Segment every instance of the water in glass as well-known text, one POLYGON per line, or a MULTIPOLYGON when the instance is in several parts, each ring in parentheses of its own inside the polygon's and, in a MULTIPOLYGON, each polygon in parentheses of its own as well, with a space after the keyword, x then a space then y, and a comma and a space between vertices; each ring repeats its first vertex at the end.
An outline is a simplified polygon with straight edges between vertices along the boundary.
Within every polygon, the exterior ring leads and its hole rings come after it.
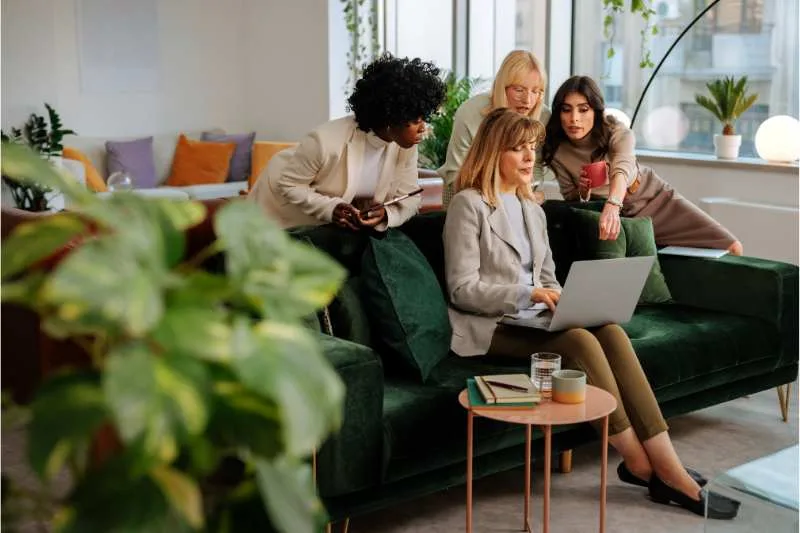
POLYGON ((552 389, 552 373, 561 368, 561 357, 557 354, 546 352, 539 352, 531 355, 531 381, 540 393, 543 398, 550 398, 552 389))

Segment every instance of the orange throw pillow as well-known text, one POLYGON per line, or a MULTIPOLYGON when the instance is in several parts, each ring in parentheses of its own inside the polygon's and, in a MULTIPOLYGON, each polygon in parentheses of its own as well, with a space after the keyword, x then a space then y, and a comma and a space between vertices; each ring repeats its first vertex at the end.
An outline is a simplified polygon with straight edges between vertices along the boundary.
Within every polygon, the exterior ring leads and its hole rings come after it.
POLYGON ((236 143, 222 143, 191 140, 181 133, 174 155, 170 174, 165 184, 171 186, 181 186, 224 183, 227 177, 231 158, 236 148, 236 143))
POLYGON ((251 174, 248 181, 249 188, 252 188, 260 174, 274 155, 283 150, 297 145, 299 143, 293 142, 282 142, 256 141, 253 145, 253 149, 251 157, 251 174))
POLYGON ((69 147, 64 147, 62 154, 63 158, 78 161, 84 165, 86 184, 89 189, 95 192, 107 192, 107 186, 104 180, 91 161, 84 153, 77 149, 69 147))

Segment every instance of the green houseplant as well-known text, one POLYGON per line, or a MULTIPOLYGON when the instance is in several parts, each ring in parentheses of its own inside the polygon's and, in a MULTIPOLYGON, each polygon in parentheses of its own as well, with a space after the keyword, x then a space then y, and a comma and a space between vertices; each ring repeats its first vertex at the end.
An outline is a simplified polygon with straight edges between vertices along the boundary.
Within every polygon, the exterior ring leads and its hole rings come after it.
POLYGON ((348 97, 353 90, 356 82, 360 77, 362 72, 362 66, 372 58, 376 58, 380 53, 380 45, 378 31, 378 0, 341 0, 346 29, 348 33, 347 69, 348 76, 344 89, 345 97, 348 97), (369 42, 369 50, 363 42, 368 38, 369 42))
POLYGON ((734 124, 737 119, 754 104, 758 97, 758 94, 748 92, 747 75, 737 80, 733 77, 713 80, 706 84, 708 95, 699 94, 695 96, 696 103, 711 112, 723 125, 722 135, 715 135, 714 140, 717 157, 725 159, 737 159, 741 142, 741 136, 735 134, 734 124))
MULTIPOLYGON (((658 28, 652 22, 652 18, 657 12, 652 8, 650 0, 629 0, 627 10, 631 14, 638 14, 644 22, 644 26, 640 31, 641 40, 640 47, 641 56, 639 65, 642 69, 654 67, 648 42, 651 35, 658 35, 658 28)), ((618 17, 624 16, 626 9, 626 0, 601 0, 604 14, 603 21, 603 27, 604 37, 609 40, 609 47, 607 51, 607 58, 611 60, 616 54, 614 46, 615 29, 618 17)))
MULTIPOLYGON (((42 157, 48 160, 56 160, 61 157, 63 150, 63 136, 76 133, 72 130, 64 128, 60 116, 53 107, 46 103, 47 118, 33 112, 21 128, 11 128, 10 133, 0 132, 0 137, 3 143, 11 142, 27 145, 42 157)), ((25 184, 4 175, 3 181, 9 189, 17 207, 30 211, 45 211, 49 209, 48 195, 52 190, 40 184, 32 183, 25 184)))
POLYGON ((103 200, 53 170, 51 166, 22 145, 4 145, 1 172, 23 183, 38 183, 62 192, 72 200, 73 209, 19 225, 2 244, 2 299, 34 309, 49 336, 76 341, 90 357, 90 367, 66 369, 47 378, 32 404, 27 447, 29 464, 45 483, 65 468, 70 472, 71 488, 66 496, 52 501, 54 528, 61 532, 182 531, 234 531, 237 512, 248 508, 248 530, 277 530, 287 533, 318 532, 324 522, 323 509, 315 494, 308 458, 340 423, 344 389, 339 377, 321 354, 315 332, 301 325, 302 319, 330 301, 344 277, 344 269, 321 252, 293 240, 266 217, 256 203, 234 200, 217 210, 212 222, 218 239, 196 255, 184 259, 185 230, 205 218, 205 206, 196 202, 177 202, 122 193, 103 200), (95 461, 89 451, 101 432, 113 435, 118 444, 108 459, 95 461), (223 254, 224 269, 201 268, 205 260, 223 254))
POLYGON ((440 108, 429 120, 429 131, 426 137, 419 145, 420 165, 432 169, 438 168, 444 164, 448 145, 451 135, 456 111, 471 95, 474 88, 480 80, 476 78, 458 77, 452 72, 447 72, 444 77, 446 88, 445 98, 440 108))

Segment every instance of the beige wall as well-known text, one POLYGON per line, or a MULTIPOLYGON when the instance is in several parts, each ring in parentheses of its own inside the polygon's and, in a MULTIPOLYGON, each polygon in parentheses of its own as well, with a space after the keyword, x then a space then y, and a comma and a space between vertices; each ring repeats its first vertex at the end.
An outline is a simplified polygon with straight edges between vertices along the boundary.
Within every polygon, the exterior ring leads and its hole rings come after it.
POLYGON ((83 135, 103 137, 154 134, 219 127, 232 131, 257 130, 262 138, 295 139, 328 118, 328 0, 158 0, 159 81, 157 90, 136 93, 119 91, 89 92, 81 89, 77 12, 80 0, 2 0, 2 128, 21 124, 32 110, 43 114, 43 102, 48 101, 61 113, 64 123, 83 135))

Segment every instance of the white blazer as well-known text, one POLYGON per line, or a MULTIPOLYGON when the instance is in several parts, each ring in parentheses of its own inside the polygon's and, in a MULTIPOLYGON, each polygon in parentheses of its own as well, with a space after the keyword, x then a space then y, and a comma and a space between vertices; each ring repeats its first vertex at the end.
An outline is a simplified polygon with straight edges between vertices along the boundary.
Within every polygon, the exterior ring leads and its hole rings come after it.
MULTIPOLYGON (((450 303, 449 314, 452 330, 451 350, 462 356, 483 355, 487 353, 498 322, 504 315, 516 313, 521 307, 530 305, 531 286, 520 284, 521 259, 515 234, 501 201, 496 208, 489 205, 478 190, 468 189, 457 193, 449 203, 444 229, 445 276, 450 303)), ((543 209, 534 201, 522 200, 523 216, 532 249, 533 265, 533 287, 561 288, 555 276, 555 268, 548 239, 546 219, 543 209)))
MULTIPOLYGON (((352 203, 361 175, 367 133, 359 129, 353 117, 348 116, 325 123, 306 136, 298 146, 284 150, 274 156, 258 178, 249 195, 259 203, 284 228, 305 225, 319 225, 332 222, 333 210, 338 203, 352 203)), ((382 202, 418 189, 417 146, 405 150, 395 143, 389 143, 373 198, 382 202)), ((381 230, 400 225, 417 212, 421 201, 418 195, 386 208, 388 219, 375 228, 381 230)))

